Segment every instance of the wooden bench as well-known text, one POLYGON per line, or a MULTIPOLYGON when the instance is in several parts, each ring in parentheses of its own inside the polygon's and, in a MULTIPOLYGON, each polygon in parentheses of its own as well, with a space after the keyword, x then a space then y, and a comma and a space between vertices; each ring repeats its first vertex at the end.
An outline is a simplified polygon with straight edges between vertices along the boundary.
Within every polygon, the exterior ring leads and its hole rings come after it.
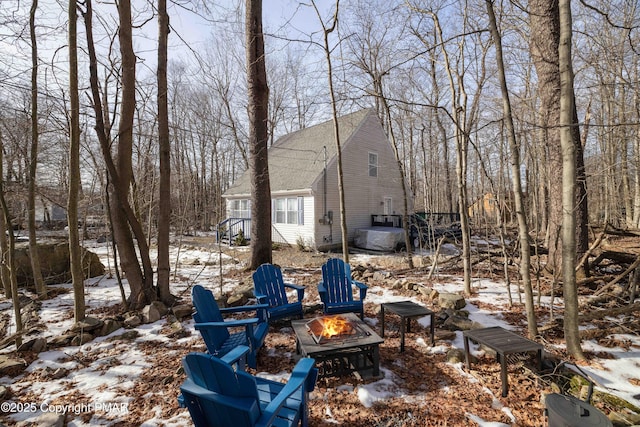
POLYGON ((464 340, 465 358, 467 369, 470 369, 470 359, 469 340, 486 346, 496 352, 497 358, 501 365, 502 397, 508 396, 508 385, 506 356, 510 354, 515 354, 532 352, 536 352, 538 370, 542 370, 542 357, 543 345, 523 337, 513 332, 500 327, 491 327, 465 331, 463 333, 464 340))

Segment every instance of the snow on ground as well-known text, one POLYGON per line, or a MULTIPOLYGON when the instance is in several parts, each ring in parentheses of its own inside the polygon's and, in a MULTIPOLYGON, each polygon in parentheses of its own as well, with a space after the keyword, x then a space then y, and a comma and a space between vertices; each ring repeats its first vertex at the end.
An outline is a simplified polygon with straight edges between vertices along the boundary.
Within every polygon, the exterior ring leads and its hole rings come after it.
MULTIPOLYGON (((149 365, 148 355, 125 341, 111 339, 125 332, 122 328, 109 336, 101 337, 79 347, 70 347, 42 352, 23 374, 15 378, 0 378, 2 384, 10 384, 13 391, 33 398, 32 406, 19 411, 11 411, 11 422, 32 420, 46 411, 65 411, 72 414, 69 426, 112 425, 126 412, 132 399, 131 391, 135 382, 149 365), (57 380, 45 375, 43 381, 33 380, 35 372, 68 371, 57 380), (92 405, 96 412, 90 420, 81 415, 88 409, 81 405, 92 405), (88 396, 89 401, 78 401, 76 396, 88 396)), ((616 357, 582 368, 602 387, 640 407, 638 390, 627 381, 640 367, 640 337, 631 334, 617 337, 631 342, 630 350, 606 348, 616 357)), ((222 268, 219 263, 220 256, 213 251, 190 248, 172 252, 172 260, 179 258, 177 274, 172 290, 176 295, 187 291, 193 283, 208 283, 210 287, 229 289, 237 285, 235 281, 227 279, 220 281, 219 270, 226 271, 232 265, 230 257, 223 255, 222 268)), ((508 301, 505 285, 491 280, 475 280, 473 285, 478 291, 467 306, 471 319, 485 326, 499 326, 511 328, 499 313, 482 310, 479 303, 489 303, 493 306, 507 305, 508 301)), ((69 329, 74 321, 69 315, 73 305, 73 294, 69 292, 43 302, 40 313, 42 324, 47 326, 41 333, 43 337, 53 337, 69 329)), ((384 374, 383 379, 356 387, 362 406, 369 407, 374 401, 403 396, 407 401, 417 398, 403 393, 401 381, 384 367, 380 367, 384 374)), ((120 292, 115 279, 104 276, 86 281, 86 303, 89 308, 103 307, 120 302, 120 292)), ((198 334, 172 341, 159 331, 167 324, 164 320, 138 327, 137 343, 156 345, 164 352, 175 352, 171 346, 188 346, 201 339, 198 334)), ((159 409, 156 416, 139 422, 144 426, 173 426, 188 425, 190 419, 186 410, 171 418, 163 419, 159 409)), ((367 295, 367 305, 408 299, 379 286, 372 286, 367 295)), ((433 287, 440 292, 462 292, 463 282, 456 278, 441 277, 441 282, 433 287)), ((484 420, 473 414, 467 414, 468 419, 483 427, 504 426, 505 424, 484 420)), ((419 346, 429 347, 430 338, 414 333, 413 338, 419 346)), ((106 259, 109 248, 101 244, 90 249, 106 259)), ((439 344, 430 349, 430 353, 445 353, 450 347, 445 344, 439 344)), ((5 300, 0 300, 0 310, 12 316, 11 304, 5 300)), ((584 342, 584 349, 596 352, 604 349, 592 342, 584 342)), ((352 262, 374 262, 374 257, 357 255, 352 262)), ((463 349, 462 334, 458 333, 451 346, 463 349)), ((285 379, 289 373, 271 374, 259 373, 274 379, 285 379)), ((472 382, 477 381, 458 365, 453 367, 472 382)), ((429 316, 417 320, 424 326, 429 326, 429 316)), ((332 420, 331 408, 326 407, 327 419, 332 420)), ((192 321, 184 322, 186 329, 193 329, 192 321)), ((377 322, 376 318, 366 318, 373 327, 377 322)), ((511 418, 509 408, 500 408, 511 418)), ((517 287, 511 286, 513 295, 517 295, 517 287)), ((551 300, 543 299, 543 304, 550 304, 551 300)), ((500 406, 499 400, 494 398, 494 403, 500 406)), ((67 283, 58 286, 71 288, 67 283)), ((2 352, 12 351, 11 346, 2 352)))

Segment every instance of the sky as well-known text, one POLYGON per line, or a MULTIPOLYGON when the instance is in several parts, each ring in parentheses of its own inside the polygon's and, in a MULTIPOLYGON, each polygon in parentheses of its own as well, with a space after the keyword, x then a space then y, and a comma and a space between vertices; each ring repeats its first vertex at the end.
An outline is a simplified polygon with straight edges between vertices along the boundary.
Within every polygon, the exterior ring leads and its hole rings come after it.
MULTIPOLYGON (((205 11, 190 4, 202 2, 168 1, 168 10, 172 30, 169 36, 170 58, 193 60, 195 53, 200 53, 217 40, 211 35, 222 28, 226 31, 235 23, 238 30, 237 36, 240 41, 243 37, 240 32, 244 21, 243 9, 237 12, 237 0, 225 0, 205 3, 212 9, 205 11)), ((0 8, 0 89, 11 89, 3 86, 14 84, 24 85, 28 83, 31 56, 28 28, 29 1, 1 0, 0 8), (21 33, 23 38, 16 40, 16 35, 21 33)), ((67 37, 67 19, 66 0, 39 0, 36 24, 38 28, 38 53, 42 63, 42 69, 64 70, 68 68, 66 51, 67 37)), ((263 7, 263 23, 265 33, 296 39, 308 39, 308 33, 319 31, 320 27, 316 13, 311 6, 301 6, 299 1, 289 0, 265 1, 263 7)), ((157 23, 148 0, 132 0, 132 14, 134 22, 134 49, 139 57, 138 71, 154 71, 157 53, 157 23)), ((94 32, 98 51, 104 53, 109 44, 108 39, 101 35, 103 23, 114 29, 117 13, 113 2, 101 2, 94 0, 94 32)), ((325 16, 329 16, 333 2, 320 1, 320 10, 325 16)), ((272 38, 268 43, 279 48, 285 42, 272 38)), ((84 24, 79 14, 78 26, 79 35, 84 32, 84 24)), ((82 38, 79 42, 81 48, 85 42, 82 38)))
MULTIPOLYGON (((76 395, 91 396, 91 403, 126 409, 136 380, 151 363, 146 354, 137 347, 145 342, 160 346, 169 341, 178 345, 187 345, 201 339, 198 333, 177 340, 168 338, 163 332, 166 327, 166 319, 138 327, 139 336, 135 340, 136 345, 110 338, 124 333, 122 328, 109 336, 101 337, 81 346, 69 346, 40 353, 39 358, 27 368, 26 373, 15 378, 0 378, 0 384, 10 384, 15 394, 31 393, 30 398, 46 405, 58 397, 61 402, 77 403, 76 395), (27 377, 28 373, 51 372, 65 368, 69 373, 59 379, 33 380, 34 376, 27 377)), ((628 380, 637 375, 640 358, 640 337, 631 334, 615 336, 621 340, 629 340, 631 348, 604 348, 591 341, 583 342, 584 348, 593 352, 606 351, 613 358, 597 360, 582 368, 597 382, 597 386, 640 406, 638 388, 631 385, 628 380)), ((217 253, 192 247, 182 248, 177 276, 181 279, 172 281, 172 293, 177 294, 186 291, 191 283, 202 283, 211 288, 219 283, 217 253)), ((511 327, 498 312, 491 312, 478 308, 483 303, 506 307, 508 300, 504 283, 478 279, 473 281, 478 293, 465 308, 470 312, 471 319, 485 326, 511 327)), ((363 407, 369 407, 376 402, 400 396, 411 399, 402 389, 402 381, 383 365, 381 369, 384 375, 381 379, 358 386, 345 385, 344 392, 356 392, 363 407)), ((40 333, 42 337, 53 337, 69 329, 73 322, 68 312, 72 309, 72 292, 60 294, 44 302, 40 313, 43 327, 40 333)), ((105 275, 86 281, 87 306, 104 307, 119 301, 119 291, 116 280, 105 275)), ((463 348, 462 332, 458 332, 452 342, 440 340, 431 348, 427 327, 425 333, 408 335, 406 340, 415 340, 416 345, 426 347, 431 354, 445 354, 450 348, 463 348)), ((78 414, 71 415, 69 426, 110 425, 116 422, 120 413, 114 409, 98 411, 88 420, 82 417, 82 408, 78 408, 78 414)), ((189 424, 189 413, 185 409, 171 418, 164 418, 160 415, 141 421, 140 425, 148 427, 161 425, 169 427, 189 424)), ((370 286, 366 304, 376 304, 407 299, 386 288, 370 286)), ((440 292, 461 292, 464 287, 461 278, 442 276, 433 287, 440 292)), ((492 420, 484 420, 474 414, 468 414, 468 418, 482 427, 504 427, 508 425, 492 420)), ((39 407, 37 412, 17 412, 10 415, 13 421, 33 420, 42 414, 39 407)), ((375 264, 375 255, 352 255, 351 264, 375 264)), ((104 245, 94 244, 89 248, 99 254, 106 266, 109 248, 104 245)), ((0 297, 0 313, 11 318, 13 312, 10 301, 0 297)), ((484 391, 492 396, 494 403, 517 424, 509 407, 504 407, 488 388, 484 391)), ((472 382, 478 381, 458 363, 452 365, 460 375, 472 382)), ((289 373, 258 373, 268 378, 285 380, 289 373)), ((239 268, 229 256, 223 256, 223 269, 239 268)), ((238 285, 233 279, 225 279, 224 289, 229 290, 238 285)), ((374 330, 378 328, 378 319, 368 317, 364 319, 374 330)), ((193 331, 193 320, 184 320, 183 327, 193 331)), ((417 320, 424 326, 428 326, 429 320, 428 316, 417 320)), ((472 344, 472 354, 481 355, 478 347, 472 344)), ((70 284, 60 284, 56 287, 72 289, 70 284)), ((9 347, 0 352, 5 353, 14 349, 9 347)), ((178 256, 174 248, 172 259, 178 256)), ((328 410, 328 420, 333 417, 328 410)), ((517 292, 514 285, 511 292, 517 292)))

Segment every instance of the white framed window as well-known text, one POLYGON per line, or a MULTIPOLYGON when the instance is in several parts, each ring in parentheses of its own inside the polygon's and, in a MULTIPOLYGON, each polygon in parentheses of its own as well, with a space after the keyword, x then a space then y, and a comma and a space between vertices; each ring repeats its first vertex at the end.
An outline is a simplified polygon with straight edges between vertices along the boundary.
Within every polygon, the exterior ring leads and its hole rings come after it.
POLYGON ((275 199, 274 220, 275 223, 283 224, 286 223, 286 214, 287 216, 286 207, 286 199, 281 198, 283 199, 275 199))
POLYGON ((368 152, 368 166, 369 176, 372 177, 377 177, 378 175, 378 157, 377 153, 368 152))
POLYGON ((280 198, 274 199, 273 206, 273 222, 279 224, 285 224, 304 225, 304 197, 295 197, 293 198, 280 198))
POLYGON ((232 200, 231 203, 230 218, 250 218, 251 216, 250 205, 250 201, 247 199, 239 199, 235 200, 232 200))

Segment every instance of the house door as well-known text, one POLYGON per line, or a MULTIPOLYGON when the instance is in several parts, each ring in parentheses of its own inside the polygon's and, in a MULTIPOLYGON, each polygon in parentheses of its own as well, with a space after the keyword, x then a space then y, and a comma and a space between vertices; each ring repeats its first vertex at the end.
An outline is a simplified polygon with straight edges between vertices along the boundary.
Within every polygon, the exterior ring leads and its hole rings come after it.
POLYGON ((390 197, 384 197, 384 201, 383 206, 384 204, 383 210, 384 208, 383 214, 386 215, 392 215, 393 213, 393 207, 392 198, 390 197))

